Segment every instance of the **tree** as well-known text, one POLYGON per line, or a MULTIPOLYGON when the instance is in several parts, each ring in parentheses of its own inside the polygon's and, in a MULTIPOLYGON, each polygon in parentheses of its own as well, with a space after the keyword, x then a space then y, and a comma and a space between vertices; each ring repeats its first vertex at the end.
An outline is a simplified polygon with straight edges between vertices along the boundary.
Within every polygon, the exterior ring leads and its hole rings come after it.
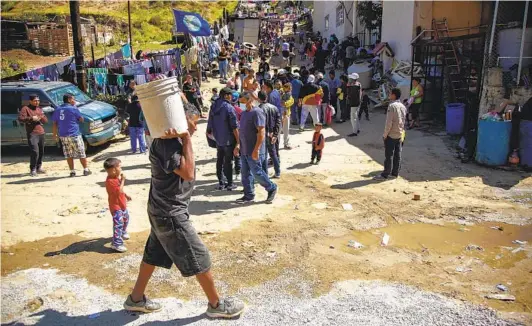
POLYGON ((357 5, 357 14, 365 28, 370 31, 378 29, 380 34, 382 23, 382 2, 366 1, 359 1, 357 5))

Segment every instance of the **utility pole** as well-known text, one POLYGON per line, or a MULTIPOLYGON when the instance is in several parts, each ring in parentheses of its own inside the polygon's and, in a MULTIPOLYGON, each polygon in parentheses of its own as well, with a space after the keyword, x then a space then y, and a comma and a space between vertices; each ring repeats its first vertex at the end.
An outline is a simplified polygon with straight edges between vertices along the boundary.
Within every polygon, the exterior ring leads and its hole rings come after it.
POLYGON ((85 72, 84 67, 84 59, 83 42, 81 33, 80 10, 80 5, 79 1, 70 0, 69 3, 70 7, 71 21, 73 36, 74 54, 76 69, 76 73, 78 86, 83 92, 87 92, 87 84, 85 72))
POLYGON ((132 39, 131 22, 131 16, 130 1, 128 0, 128 16, 129 34, 129 41, 131 53, 131 58, 133 58, 133 49, 132 44, 133 40, 132 39))

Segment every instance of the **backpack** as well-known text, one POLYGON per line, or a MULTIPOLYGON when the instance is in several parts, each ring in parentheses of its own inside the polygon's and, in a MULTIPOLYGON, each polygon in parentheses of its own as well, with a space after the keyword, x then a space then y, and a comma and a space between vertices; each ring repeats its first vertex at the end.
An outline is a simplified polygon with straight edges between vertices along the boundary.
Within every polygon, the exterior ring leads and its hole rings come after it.
POLYGON ((361 85, 359 84, 355 84, 351 85, 347 85, 347 93, 348 105, 351 107, 356 107, 360 106, 361 100, 360 95, 361 85))

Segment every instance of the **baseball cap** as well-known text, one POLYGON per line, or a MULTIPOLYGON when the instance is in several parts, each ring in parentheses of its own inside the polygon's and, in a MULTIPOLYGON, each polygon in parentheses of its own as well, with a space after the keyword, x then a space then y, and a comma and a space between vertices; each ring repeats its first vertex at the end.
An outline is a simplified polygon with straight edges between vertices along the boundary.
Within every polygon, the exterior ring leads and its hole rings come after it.
POLYGON ((307 79, 307 80, 309 83, 313 83, 315 80, 315 76, 313 75, 309 75, 307 79))
POLYGON ((224 87, 220 92, 219 94, 221 98, 222 97, 226 95, 234 93, 233 92, 233 90, 227 87, 224 87))
POLYGON ((359 75, 356 73, 352 73, 348 75, 348 78, 351 79, 357 80, 359 79, 359 75))
POLYGON ((323 79, 324 76, 323 75, 320 71, 316 76, 317 79, 323 79))

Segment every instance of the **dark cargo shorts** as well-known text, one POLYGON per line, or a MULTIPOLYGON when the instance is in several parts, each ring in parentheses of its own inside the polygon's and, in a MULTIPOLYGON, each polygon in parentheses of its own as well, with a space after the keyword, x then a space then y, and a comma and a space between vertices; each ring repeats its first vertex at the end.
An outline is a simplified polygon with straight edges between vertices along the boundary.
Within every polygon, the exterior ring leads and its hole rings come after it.
POLYGON ((195 229, 190 222, 188 213, 170 217, 159 217, 149 216, 151 227, 151 232, 145 246, 143 261, 148 264, 169 269, 174 263, 184 277, 188 277, 207 272, 211 266, 209 251, 197 234, 195 229))

